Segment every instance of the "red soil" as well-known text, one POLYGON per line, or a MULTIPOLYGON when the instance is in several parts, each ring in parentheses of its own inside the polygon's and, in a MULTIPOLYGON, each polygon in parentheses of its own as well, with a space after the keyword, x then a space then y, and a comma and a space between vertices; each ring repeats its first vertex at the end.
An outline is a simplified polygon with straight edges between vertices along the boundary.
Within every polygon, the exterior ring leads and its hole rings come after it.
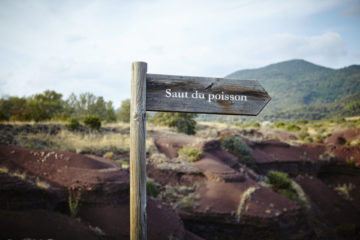
MULTIPOLYGON (((0 173, 1 209, 13 209, 27 201, 24 197, 34 200, 21 209, 45 208, 47 210, 15 211, 6 211, 1 213, 0 220, 0 225, 4 227, 0 232, 1 239, 29 237, 33 238, 76 239, 91 239, 95 236, 89 229, 88 224, 94 227, 99 227, 105 234, 113 239, 129 239, 129 175, 128 170, 121 169, 121 165, 111 160, 65 152, 42 150, 34 150, 0 144, 0 166, 9 170, 9 173, 0 173), (52 211, 58 208, 62 211, 67 208, 67 191, 70 186, 81 190, 79 217, 83 220, 80 224, 69 217, 52 211), (49 189, 39 189, 35 183, 38 179, 49 184, 49 189), (11 174, 15 172, 27 174, 21 179, 11 174), (49 198, 49 202, 41 203, 49 198), (21 192, 26 190, 28 194, 21 192), (16 198, 12 197, 15 193, 16 198)), ((181 220, 172 209, 160 202, 148 198, 147 204, 148 220, 148 239, 167 239, 171 236, 176 239, 199 239, 194 234, 186 233, 181 220)))

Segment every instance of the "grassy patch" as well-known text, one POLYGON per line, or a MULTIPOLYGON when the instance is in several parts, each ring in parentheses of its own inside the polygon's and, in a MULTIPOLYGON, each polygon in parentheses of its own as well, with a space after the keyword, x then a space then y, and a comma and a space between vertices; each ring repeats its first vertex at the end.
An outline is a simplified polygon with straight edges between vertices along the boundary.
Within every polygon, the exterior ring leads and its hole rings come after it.
POLYGON ((122 164, 123 165, 129 165, 129 163, 127 161, 119 159, 115 160, 115 161, 122 164))
POLYGON ((129 151, 130 138, 129 135, 114 133, 108 133, 104 134, 100 133, 95 133, 90 135, 79 132, 72 132, 67 130, 63 130, 55 135, 51 135, 43 133, 20 135, 16 136, 15 138, 19 145, 25 147, 29 147, 37 149, 50 149, 63 151, 67 151, 79 153, 85 152, 100 153, 96 155, 104 156, 102 155, 107 152, 125 151, 129 151))
POLYGON ((203 155, 203 152, 200 150, 199 149, 186 146, 185 146, 178 151, 179 156, 185 156, 187 160, 187 161, 192 162, 198 161, 203 155))

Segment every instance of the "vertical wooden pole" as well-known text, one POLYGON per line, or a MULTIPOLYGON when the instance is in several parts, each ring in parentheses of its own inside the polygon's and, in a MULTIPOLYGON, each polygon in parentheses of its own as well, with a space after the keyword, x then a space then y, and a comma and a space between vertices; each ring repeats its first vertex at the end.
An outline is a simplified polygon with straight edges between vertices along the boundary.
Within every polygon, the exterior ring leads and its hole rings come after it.
POLYGON ((130 173, 130 240, 147 240, 147 231, 146 200, 146 148, 145 144, 146 134, 145 118, 146 110, 146 82, 147 64, 144 62, 134 62, 132 65, 131 99, 130 114, 130 173))

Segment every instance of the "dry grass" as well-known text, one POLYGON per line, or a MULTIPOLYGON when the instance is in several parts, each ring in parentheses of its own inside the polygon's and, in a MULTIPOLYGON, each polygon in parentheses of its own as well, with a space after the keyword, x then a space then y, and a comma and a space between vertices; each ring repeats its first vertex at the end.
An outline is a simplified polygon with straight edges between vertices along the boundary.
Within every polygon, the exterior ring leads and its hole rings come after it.
POLYGON ((299 201, 299 203, 305 207, 307 208, 305 209, 310 209, 310 203, 307 198, 305 193, 302 188, 298 183, 293 180, 292 179, 291 186, 294 191, 295 191, 299 201))
POLYGON ((151 123, 147 122, 146 125, 146 130, 149 131, 155 131, 171 133, 175 133, 177 132, 176 129, 165 126, 155 125, 151 123))
POLYGON ((352 183, 347 183, 349 184, 344 183, 343 185, 339 185, 334 188, 335 191, 340 195, 347 200, 353 200, 350 194, 351 191, 357 187, 352 183))
POLYGON ((2 173, 6 174, 10 171, 9 170, 8 168, 4 166, 0 166, 0 173, 2 173))
POLYGON ((27 173, 23 172, 22 173, 18 171, 14 171, 14 172, 8 174, 11 176, 16 177, 22 180, 26 180, 26 174, 27 173))
POLYGON ((41 188, 42 189, 47 189, 51 186, 47 183, 48 182, 42 181, 38 178, 37 178, 35 183, 37 187, 41 188))
POLYGON ((246 202, 250 200, 252 195, 254 194, 257 189, 259 189, 259 187, 257 186, 252 186, 245 190, 245 191, 242 195, 238 208, 236 214, 236 219, 238 223, 240 222, 241 214, 245 208, 246 204, 246 202))
POLYGON ((238 129, 238 127, 232 124, 227 124, 216 122, 199 122, 197 123, 196 136, 206 139, 210 139, 217 138, 218 136, 218 132, 220 131, 232 129, 238 129))
POLYGON ((56 135, 51 135, 42 133, 36 134, 32 134, 20 135, 15 138, 21 146, 33 148, 47 148, 55 150, 70 151, 79 153, 86 150, 90 149, 94 151, 101 150, 112 149, 116 149, 125 151, 129 151, 130 145, 130 139, 128 135, 124 135, 117 133, 110 133, 104 134, 98 133, 86 134, 75 132, 71 132, 66 130, 62 130, 56 135))

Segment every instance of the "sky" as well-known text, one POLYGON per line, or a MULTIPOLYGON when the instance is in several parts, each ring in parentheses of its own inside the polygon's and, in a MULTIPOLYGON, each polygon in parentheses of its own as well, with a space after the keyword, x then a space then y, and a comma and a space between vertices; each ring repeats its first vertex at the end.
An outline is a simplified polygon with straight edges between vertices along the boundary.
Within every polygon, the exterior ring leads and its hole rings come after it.
POLYGON ((303 59, 325 67, 340 68, 355 64, 360 64, 360 0, 200 0, 35 0, 0 0, 0 97, 13 96, 29 96, 49 89, 62 93, 65 100, 71 93, 79 94, 89 92, 113 102, 115 107, 119 107, 123 99, 130 98, 131 63, 135 61, 147 61, 149 73, 213 77, 223 77, 237 70, 263 67, 273 63, 294 59, 303 59))

